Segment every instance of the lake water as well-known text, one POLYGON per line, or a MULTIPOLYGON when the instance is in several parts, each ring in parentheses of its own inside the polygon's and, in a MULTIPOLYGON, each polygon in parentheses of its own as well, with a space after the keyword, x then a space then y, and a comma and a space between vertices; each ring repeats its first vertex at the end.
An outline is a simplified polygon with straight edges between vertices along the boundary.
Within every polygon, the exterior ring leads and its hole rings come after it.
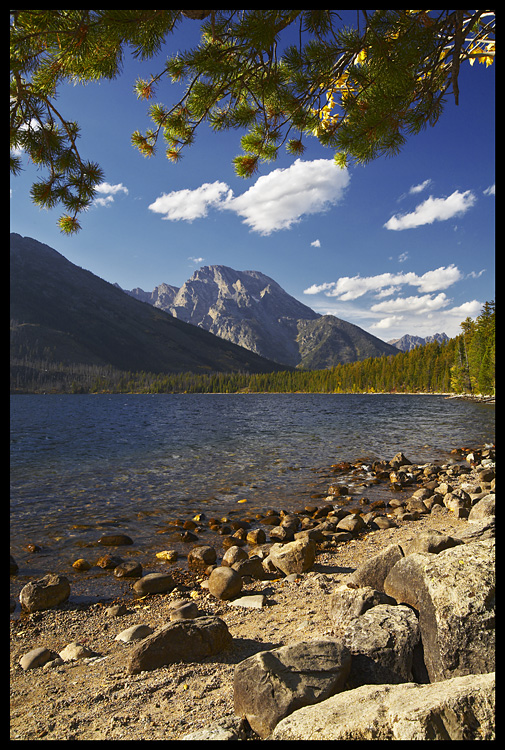
MULTIPOLYGON (((154 551, 176 547, 167 531, 167 522, 177 517, 187 519, 199 512, 212 516, 252 514, 270 508, 293 510, 303 507, 313 494, 325 493, 332 478, 325 470, 338 461, 388 459, 401 450, 413 463, 448 459, 451 448, 494 442, 494 406, 433 396, 344 394, 178 395, 100 395, 33 395, 11 396, 11 550, 26 578, 57 570, 69 574, 70 565, 77 557, 98 558, 98 551, 91 547, 103 533, 123 532, 134 538, 135 546, 116 550, 121 556, 150 554, 150 571, 157 569, 154 551), (25 548, 30 541, 43 549, 31 556, 25 548)), ((359 479, 364 485, 350 488, 373 499, 374 488, 366 486, 366 476, 359 479)), ((202 543, 212 543, 202 535, 202 543)))

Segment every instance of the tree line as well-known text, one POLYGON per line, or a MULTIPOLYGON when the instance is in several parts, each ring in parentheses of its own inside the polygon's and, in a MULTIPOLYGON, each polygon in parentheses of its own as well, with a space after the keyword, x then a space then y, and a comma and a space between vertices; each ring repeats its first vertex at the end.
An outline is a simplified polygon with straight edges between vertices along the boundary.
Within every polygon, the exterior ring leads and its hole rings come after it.
POLYGON ((486 302, 475 322, 468 317, 461 325, 462 333, 443 343, 433 342, 406 352, 336 366, 328 369, 307 371, 293 370, 256 374, 243 372, 198 374, 189 372, 175 373, 123 372, 109 366, 82 364, 67 365, 47 359, 43 360, 32 358, 29 353, 11 360, 11 392, 48 393, 275 393, 283 392, 326 393, 464 393, 494 395, 495 389, 495 302, 486 302))

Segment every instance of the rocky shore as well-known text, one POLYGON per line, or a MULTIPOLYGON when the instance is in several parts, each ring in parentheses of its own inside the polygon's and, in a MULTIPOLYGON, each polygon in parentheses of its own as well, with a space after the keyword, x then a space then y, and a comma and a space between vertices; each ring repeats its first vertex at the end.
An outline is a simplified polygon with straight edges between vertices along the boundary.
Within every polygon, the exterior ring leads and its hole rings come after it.
MULTIPOLYGON (((73 601, 71 586, 64 575, 49 575, 24 585, 20 593, 22 615, 11 618, 11 739, 209 739, 272 740, 295 739, 494 739, 494 582, 495 460, 493 446, 477 450, 455 449, 453 462, 414 465, 403 454, 366 468, 373 480, 389 487, 387 502, 349 496, 344 478, 364 468, 359 462, 332 465, 327 495, 293 514, 274 509, 256 518, 245 518, 221 537, 221 547, 193 543, 184 569, 167 553, 165 573, 150 573, 131 567, 120 573, 129 584, 120 598, 86 605, 73 601)), ((110 575, 119 575, 113 559, 116 548, 129 540, 117 538, 104 541, 104 555, 112 558, 110 575)), ((193 523, 227 527, 228 520, 199 517, 193 523)), ((18 573, 16 561, 11 560, 11 577, 18 573)))

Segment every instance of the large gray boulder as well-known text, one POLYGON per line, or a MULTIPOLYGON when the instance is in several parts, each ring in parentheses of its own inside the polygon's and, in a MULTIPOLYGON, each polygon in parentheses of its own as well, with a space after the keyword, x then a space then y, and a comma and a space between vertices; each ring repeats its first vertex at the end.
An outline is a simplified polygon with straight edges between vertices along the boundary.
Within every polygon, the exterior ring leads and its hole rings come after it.
POLYGON ((128 673, 133 674, 151 670, 177 662, 194 662, 221 652, 231 644, 232 638, 224 621, 217 616, 210 616, 193 619, 176 620, 158 629, 151 635, 145 638, 133 651, 128 662, 127 669, 128 673))
POLYGON ((400 602, 410 605, 419 611, 419 622, 427 671, 431 682, 443 680, 460 675, 487 673, 494 670, 495 658, 495 543, 493 539, 464 544, 435 554, 412 554, 402 559, 393 567, 384 584, 385 592, 400 602))
POLYGON ((259 652, 236 665, 234 676, 234 710, 237 715, 246 718, 254 732, 262 738, 269 736, 279 720, 301 707, 322 701, 343 689, 348 676, 351 664, 351 654, 337 639, 328 638, 307 642, 302 642, 268 651, 259 652))
POLYGON ((20 593, 19 599, 22 607, 27 613, 53 608, 66 601, 70 595, 70 585, 69 581, 65 576, 56 574, 47 574, 41 578, 30 582, 23 587, 20 593))
POLYGON ((495 675, 489 674, 461 676, 445 681, 427 685, 408 683, 397 685, 366 685, 353 690, 342 692, 314 706, 301 708, 279 722, 268 739, 275 740, 495 740, 495 675))
POLYGON ((342 637, 342 641, 352 654, 352 665, 346 688, 354 688, 367 684, 396 684, 413 680, 412 668, 415 649, 419 641, 419 628, 417 618, 413 610, 403 605, 378 604, 350 622, 342 637))

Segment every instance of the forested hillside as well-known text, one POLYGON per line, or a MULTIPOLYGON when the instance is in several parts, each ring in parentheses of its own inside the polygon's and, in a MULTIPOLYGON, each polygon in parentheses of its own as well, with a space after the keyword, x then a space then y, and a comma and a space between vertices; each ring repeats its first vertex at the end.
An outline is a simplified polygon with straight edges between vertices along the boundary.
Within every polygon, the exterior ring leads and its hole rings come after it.
POLYGON ((321 370, 305 371, 286 371, 254 374, 240 373, 212 373, 206 374, 182 373, 161 374, 124 372, 108 367, 81 365, 64 366, 55 362, 25 359, 14 361, 11 367, 11 392, 57 392, 80 393, 106 392, 169 393, 303 392, 322 393, 398 392, 495 394, 495 302, 486 302, 479 317, 474 321, 467 319, 461 325, 462 333, 444 343, 434 342, 394 356, 378 357, 321 370))

